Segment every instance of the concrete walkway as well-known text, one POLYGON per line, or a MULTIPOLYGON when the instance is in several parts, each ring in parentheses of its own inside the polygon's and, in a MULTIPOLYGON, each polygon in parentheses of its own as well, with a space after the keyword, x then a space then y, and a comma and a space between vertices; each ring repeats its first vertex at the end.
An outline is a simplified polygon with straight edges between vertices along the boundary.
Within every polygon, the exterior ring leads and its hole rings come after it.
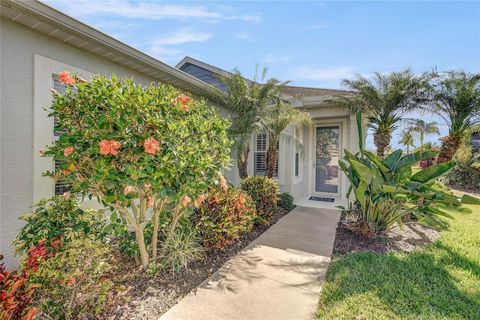
POLYGON ((332 251, 336 227, 341 211, 325 209, 298 207, 265 232, 245 249, 229 261, 218 271, 195 290, 184 298, 159 319, 164 320, 190 320, 194 319, 211 320, 262 320, 275 319, 296 320, 313 319, 319 296, 332 251))

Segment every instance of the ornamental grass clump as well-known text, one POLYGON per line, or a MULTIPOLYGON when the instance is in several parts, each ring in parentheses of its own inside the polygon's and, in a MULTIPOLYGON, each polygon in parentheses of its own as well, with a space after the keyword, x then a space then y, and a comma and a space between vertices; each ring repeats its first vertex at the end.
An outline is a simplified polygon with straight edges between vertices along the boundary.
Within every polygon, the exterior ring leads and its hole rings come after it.
POLYGON ((230 162, 230 143, 226 133, 229 123, 201 100, 195 100, 170 85, 162 84, 137 85, 131 79, 121 80, 114 76, 110 78, 96 76, 89 82, 68 74, 63 76, 67 88, 65 94, 54 93, 54 101, 50 115, 56 119, 56 130, 63 133, 57 141, 42 153, 62 164, 53 171, 45 172, 47 176, 62 180, 71 185, 71 192, 94 197, 118 213, 122 220, 135 234, 142 266, 146 267, 150 261, 157 259, 159 226, 161 218, 166 228, 166 237, 172 237, 179 222, 185 214, 187 208, 211 186, 219 181, 223 170, 230 162), (146 224, 151 221, 154 226, 150 249, 146 247, 144 231, 146 224), (174 209, 167 211, 163 209, 168 206, 174 209))

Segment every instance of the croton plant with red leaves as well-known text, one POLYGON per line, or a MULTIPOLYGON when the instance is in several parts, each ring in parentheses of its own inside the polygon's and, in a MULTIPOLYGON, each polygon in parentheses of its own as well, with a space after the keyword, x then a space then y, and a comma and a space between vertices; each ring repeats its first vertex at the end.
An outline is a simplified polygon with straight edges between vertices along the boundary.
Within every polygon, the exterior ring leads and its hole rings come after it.
MULTIPOLYGON (((7 271, 6 270, 4 263, 0 263, 0 320, 30 320, 34 318, 37 313, 37 308, 29 306, 36 288, 37 287, 27 284, 27 277, 28 273, 24 271, 23 272, 7 271)), ((3 259, 3 255, 0 255, 0 261, 3 259)))
POLYGON ((167 219, 161 223, 168 226, 167 237, 171 237, 188 206, 211 186, 219 182, 223 169, 230 164, 230 141, 227 136, 229 122, 203 101, 192 98, 170 85, 160 83, 143 86, 135 84, 132 80, 121 80, 113 76, 109 78, 97 76, 89 81, 85 81, 63 71, 61 81, 68 86, 64 94, 53 91, 54 97, 50 115, 56 119, 56 129, 62 132, 62 136, 41 155, 51 157, 61 165, 53 172, 46 172, 47 176, 61 179, 72 186, 72 193, 78 192, 86 196, 95 196, 117 213, 135 233, 141 262, 144 267, 152 260, 156 260, 159 218, 167 219), (149 251, 145 243, 145 226, 150 219, 154 227, 152 241, 149 251), (165 206, 175 208, 167 214, 159 216, 165 206))

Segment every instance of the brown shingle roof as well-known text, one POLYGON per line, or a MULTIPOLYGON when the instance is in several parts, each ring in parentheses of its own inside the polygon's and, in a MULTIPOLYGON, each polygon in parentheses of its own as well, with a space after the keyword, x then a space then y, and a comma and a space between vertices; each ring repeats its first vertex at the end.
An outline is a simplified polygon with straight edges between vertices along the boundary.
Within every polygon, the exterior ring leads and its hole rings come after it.
POLYGON ((345 90, 334 89, 314 88, 310 87, 290 86, 285 86, 283 92, 288 95, 296 97, 301 96, 303 97, 308 96, 334 96, 336 97, 352 95, 353 92, 345 90))

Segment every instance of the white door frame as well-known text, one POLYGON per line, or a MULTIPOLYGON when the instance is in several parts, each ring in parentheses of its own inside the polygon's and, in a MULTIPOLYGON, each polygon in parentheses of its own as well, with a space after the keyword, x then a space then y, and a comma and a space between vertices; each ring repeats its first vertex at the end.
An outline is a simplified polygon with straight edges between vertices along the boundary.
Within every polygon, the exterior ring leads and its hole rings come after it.
POLYGON ((346 119, 320 119, 318 120, 314 120, 314 124, 315 125, 311 126, 309 139, 310 143, 310 156, 308 160, 309 173, 308 190, 308 198, 311 196, 327 196, 337 198, 342 197, 343 184, 344 182, 343 175, 339 167, 338 180, 338 189, 337 193, 315 192, 316 172, 315 168, 316 160, 316 130, 318 127, 339 126, 339 159, 343 159, 343 148, 347 145, 346 140, 347 135, 345 131, 347 127, 346 124, 346 119))

